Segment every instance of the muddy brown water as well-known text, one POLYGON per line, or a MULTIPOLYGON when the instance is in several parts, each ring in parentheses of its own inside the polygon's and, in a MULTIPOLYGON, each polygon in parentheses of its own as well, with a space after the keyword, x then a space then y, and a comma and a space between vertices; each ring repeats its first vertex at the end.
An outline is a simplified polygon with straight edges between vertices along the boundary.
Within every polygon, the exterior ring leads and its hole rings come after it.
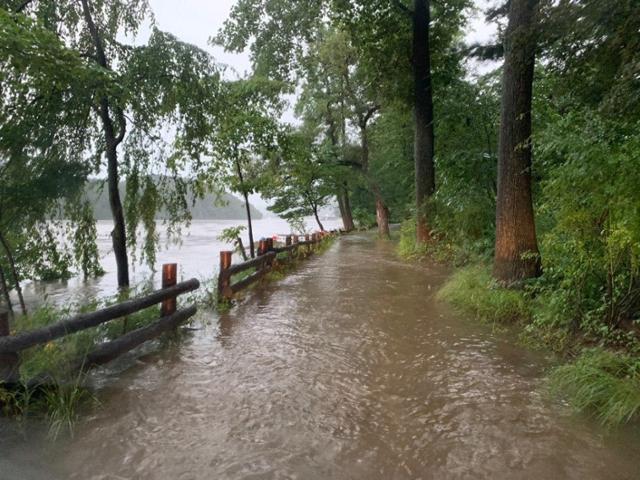
POLYGON ((632 428, 610 433, 546 396, 542 387, 547 359, 515 345, 513 334, 496 332, 456 313, 434 299, 435 292, 446 276, 444 269, 407 264, 394 259, 390 246, 365 234, 342 238, 325 255, 313 258, 285 279, 258 289, 221 318, 202 314, 203 326, 183 340, 140 358, 123 372, 98 372, 100 406, 85 413, 72 438, 63 437, 52 443, 40 435, 38 426, 23 426, 20 436, 6 420, 0 427, 0 479, 11 479, 453 479, 640 479, 640 437, 632 428))

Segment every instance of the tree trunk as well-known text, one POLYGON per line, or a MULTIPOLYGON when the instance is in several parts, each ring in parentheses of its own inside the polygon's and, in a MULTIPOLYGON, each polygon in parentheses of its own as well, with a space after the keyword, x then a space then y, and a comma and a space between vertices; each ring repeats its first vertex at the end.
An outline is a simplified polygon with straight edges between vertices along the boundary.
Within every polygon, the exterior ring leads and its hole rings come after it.
MULTIPOLYGON (((109 128, 105 128, 105 138, 111 146, 107 148, 108 172, 108 184, 109 200, 114 226, 112 233, 112 241, 117 268, 118 286, 121 288, 126 288, 130 286, 128 258, 126 243, 126 234, 124 214, 119 189, 119 179, 118 168, 117 149, 113 132, 113 125, 109 128)), ((103 124, 108 125, 111 123, 107 113, 108 121, 103 124)))
POLYGON ((493 273, 496 279, 505 285, 511 285, 521 280, 537 276, 542 272, 537 242, 532 199, 531 174, 532 157, 531 138, 531 110, 536 43, 535 30, 535 18, 537 11, 537 0, 512 0, 509 15, 509 22, 505 39, 505 53, 498 167, 498 192, 497 199, 495 256, 493 273))
POLYGON ((349 193, 346 184, 340 188, 338 195, 338 201, 344 230, 349 232, 355 229, 352 213, 350 202, 349 193))
POLYGON ((8 285, 4 271, 0 266, 0 287, 2 290, 2 294, 6 304, 7 308, 12 315, 13 313, 13 305, 11 301, 8 285))
MULTIPOLYGON (((119 181, 117 147, 122 141, 126 132, 126 121, 124 114, 120 108, 116 108, 116 113, 119 129, 117 134, 111 115, 111 107, 108 97, 103 97, 100 101, 98 112, 102 123, 106 146, 109 201, 114 225, 112 233, 112 240, 117 268, 118 286, 123 289, 130 286, 128 258, 126 243, 126 230, 123 209, 119 189, 119 181)), ((96 53, 96 60, 99 65, 106 70, 110 69, 103 46, 102 39, 92 16, 89 0, 81 0, 83 15, 93 42, 96 53)))
POLYGON ((384 203, 380 196, 376 200, 376 216, 378 227, 378 233, 380 238, 390 238, 389 221, 389 209, 384 203))
POLYGON ((248 228, 248 232, 251 258, 255 258, 255 245, 253 233, 252 221, 249 198, 247 193, 243 191, 243 196, 244 198, 247 217, 248 228))
POLYGON ((423 243, 429 240, 429 229, 426 208, 426 203, 435 191, 434 142, 435 144, 434 131, 432 89, 429 31, 430 27, 430 0, 414 0, 413 25, 413 62, 415 98, 414 111, 415 122, 414 145, 415 177, 417 243, 423 243))
POLYGON ((21 309, 23 315, 27 315, 27 311, 20 283, 20 278, 18 274, 17 269, 11 248, 8 242, 2 233, 0 231, 0 241, 6 254, 15 284, 15 288, 17 293, 21 309))
POLYGON ((367 120, 366 118, 360 122, 361 138, 361 162, 363 171, 371 190, 374 195, 376 202, 376 218, 378 226, 378 233, 381 238, 390 238, 389 223, 389 210, 385 203, 380 189, 378 184, 371 176, 369 170, 369 145, 367 127, 367 120))
POLYGON ((323 225, 319 217, 317 205, 313 205, 313 207, 312 207, 315 219, 321 231, 324 232, 325 230, 323 225))
POLYGON ((248 230, 250 249, 251 258, 255 258, 255 244, 253 234, 252 221, 249 198, 248 197, 248 193, 244 187, 244 179, 241 166, 240 161, 236 155, 235 164, 237 173, 239 180, 241 189, 244 200, 247 218, 248 226, 248 230))

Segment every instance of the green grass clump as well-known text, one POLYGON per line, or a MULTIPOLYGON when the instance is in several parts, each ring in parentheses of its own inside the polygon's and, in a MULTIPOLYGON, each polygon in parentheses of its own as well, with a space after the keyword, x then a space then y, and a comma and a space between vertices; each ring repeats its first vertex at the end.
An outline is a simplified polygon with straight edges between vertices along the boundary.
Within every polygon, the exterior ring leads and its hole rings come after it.
POLYGON ((590 413, 596 416, 603 424, 611 426, 628 422, 640 416, 640 358, 619 352, 612 351, 599 348, 586 349, 574 362, 554 368, 549 378, 549 383, 552 391, 567 398, 570 403, 577 411, 590 413))
POLYGON ((498 286, 491 276, 487 268, 483 266, 472 266, 460 270, 453 275, 438 292, 437 298, 446 301, 461 310, 474 315, 482 321, 493 323, 511 323, 528 321, 531 315, 530 302, 523 291, 509 289, 498 286))

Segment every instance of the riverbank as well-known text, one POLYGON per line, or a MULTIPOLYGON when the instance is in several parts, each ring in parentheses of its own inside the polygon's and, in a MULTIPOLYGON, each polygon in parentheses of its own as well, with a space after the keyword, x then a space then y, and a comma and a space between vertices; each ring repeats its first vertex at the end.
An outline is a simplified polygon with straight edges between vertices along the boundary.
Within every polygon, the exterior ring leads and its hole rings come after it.
POLYGON ((455 270, 439 290, 438 298, 482 322, 497 325, 511 325, 519 330, 518 343, 527 348, 552 351, 556 359, 555 365, 547 374, 546 386, 554 395, 565 400, 579 413, 597 418, 603 425, 612 426, 637 422, 640 418, 640 341, 636 334, 637 326, 612 328, 593 314, 575 318, 579 313, 567 311, 569 303, 547 278, 531 280, 517 289, 504 288, 493 281, 489 260, 460 246, 436 241, 422 249, 416 249, 415 244, 409 236, 412 232, 401 232, 397 247, 398 254, 405 259, 437 261, 451 265, 455 270))

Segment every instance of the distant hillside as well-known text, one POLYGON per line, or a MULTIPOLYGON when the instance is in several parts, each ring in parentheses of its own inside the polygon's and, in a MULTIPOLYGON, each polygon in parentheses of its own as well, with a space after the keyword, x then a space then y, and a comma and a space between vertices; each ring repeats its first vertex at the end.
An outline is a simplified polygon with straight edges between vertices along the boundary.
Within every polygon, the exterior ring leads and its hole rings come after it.
MULTIPOLYGON (((191 213, 194 220, 229 220, 246 219, 246 213, 243 201, 236 197, 230 194, 222 194, 218 200, 214 195, 207 195, 205 198, 196 200, 195 204, 190 209, 191 213)), ((111 220, 111 215, 106 185, 98 181, 92 181, 87 189, 87 196, 94 208, 94 212, 96 220, 111 220)), ((264 215, 254 207, 251 206, 252 219, 261 219, 264 215)), ((124 201, 125 184, 121 184, 120 189, 124 201)), ((159 212, 158 219, 163 219, 165 216, 163 212, 159 212)))

